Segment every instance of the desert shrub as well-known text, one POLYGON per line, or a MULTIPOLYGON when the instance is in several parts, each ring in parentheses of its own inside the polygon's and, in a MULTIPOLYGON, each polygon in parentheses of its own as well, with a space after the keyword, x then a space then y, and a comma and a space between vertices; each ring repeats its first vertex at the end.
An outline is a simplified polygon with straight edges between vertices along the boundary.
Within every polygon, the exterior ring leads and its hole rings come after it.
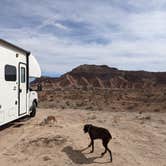
POLYGON ((51 115, 47 117, 38 125, 44 126, 45 125, 51 125, 55 123, 56 122, 57 122, 56 118, 54 118, 56 117, 51 115))
POLYGON ((144 95, 148 98, 149 98, 153 96, 153 94, 149 93, 144 95))
POLYGON ((48 156, 44 156, 43 159, 43 161, 47 161, 52 159, 48 156))
POLYGON ((156 112, 160 112, 160 109, 157 108, 152 111, 156 112))
POLYGON ((145 120, 151 120, 151 117, 149 116, 144 117, 145 120))
POLYGON ((69 106, 70 104, 70 102, 68 101, 66 101, 66 105, 69 106))
POLYGON ((91 106, 87 106, 85 109, 89 110, 93 110, 93 107, 91 106))
POLYGON ((131 105, 126 108, 129 110, 136 108, 135 107, 135 105, 131 105))
POLYGON ((55 100, 53 98, 49 98, 48 101, 50 102, 55 100))
POLYGON ((61 106, 61 109, 65 109, 65 106, 61 106))

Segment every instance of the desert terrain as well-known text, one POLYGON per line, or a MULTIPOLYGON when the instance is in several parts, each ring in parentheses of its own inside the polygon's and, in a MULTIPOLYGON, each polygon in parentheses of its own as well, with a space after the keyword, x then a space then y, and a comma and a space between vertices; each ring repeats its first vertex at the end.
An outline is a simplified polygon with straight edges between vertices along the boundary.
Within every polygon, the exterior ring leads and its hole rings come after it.
POLYGON ((83 65, 57 78, 43 77, 32 82, 32 89, 37 87, 38 83, 42 85, 42 91, 38 92, 39 96, 39 102, 37 114, 35 118, 29 119, 28 117, 9 124, 1 128, 0 135, 0 162, 2 166, 67 166, 90 165, 94 166, 98 165, 127 166, 166 166, 166 73, 156 73, 141 71, 122 71, 115 68, 111 68, 107 66, 83 65), (89 153, 91 149, 85 149, 88 145, 90 141, 88 134, 84 134, 83 127, 87 123, 106 128, 111 132, 113 138, 109 143, 109 147, 112 151, 113 161, 111 164, 109 160, 110 158, 108 153, 103 157, 100 156, 104 149, 100 140, 95 140, 95 151, 91 154, 89 153))
POLYGON ((144 112, 165 112, 166 108, 166 72, 157 72, 135 71, 126 71, 120 70, 103 65, 81 65, 69 72, 59 77, 60 78, 43 77, 32 82, 32 88, 36 89, 37 85, 41 84, 43 88, 43 92, 39 92, 40 106, 42 108, 74 109, 98 110, 105 111, 126 111, 133 112, 137 111, 144 112))
POLYGON ((36 117, 31 119, 26 118, 9 124, 1 129, 0 136, 0 163, 4 166, 14 165, 21 166, 65 166, 90 165, 94 166, 99 165, 128 166, 166 166, 166 113, 154 112, 146 112, 146 113, 122 111, 94 111, 75 109, 43 109, 39 108, 36 117), (108 152, 102 159, 100 155, 104 150, 100 140, 95 141, 95 153, 89 154, 90 149, 82 150, 87 147, 90 141, 88 135, 83 133, 83 124, 90 123, 99 126, 106 127, 111 133, 113 137, 109 144, 113 157, 113 162, 109 163, 109 156, 108 152), (49 116, 53 116, 56 120, 50 120, 46 118, 49 116))

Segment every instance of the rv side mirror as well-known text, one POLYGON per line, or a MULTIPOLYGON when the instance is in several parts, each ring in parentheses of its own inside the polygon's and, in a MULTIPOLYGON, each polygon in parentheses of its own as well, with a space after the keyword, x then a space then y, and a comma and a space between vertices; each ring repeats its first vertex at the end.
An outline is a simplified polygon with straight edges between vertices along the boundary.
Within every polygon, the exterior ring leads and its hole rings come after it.
POLYGON ((42 91, 42 86, 43 85, 39 84, 37 86, 37 91, 42 91))

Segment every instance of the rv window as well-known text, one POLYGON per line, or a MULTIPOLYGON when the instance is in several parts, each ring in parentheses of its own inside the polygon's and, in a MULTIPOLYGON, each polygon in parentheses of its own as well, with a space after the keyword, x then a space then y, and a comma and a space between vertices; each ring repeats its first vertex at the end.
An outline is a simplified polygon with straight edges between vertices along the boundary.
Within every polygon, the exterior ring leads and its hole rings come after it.
POLYGON ((25 68, 23 67, 21 67, 21 83, 25 83, 25 68))
POLYGON ((8 81, 16 81, 16 67, 15 66, 7 65, 5 67, 5 80, 8 81))

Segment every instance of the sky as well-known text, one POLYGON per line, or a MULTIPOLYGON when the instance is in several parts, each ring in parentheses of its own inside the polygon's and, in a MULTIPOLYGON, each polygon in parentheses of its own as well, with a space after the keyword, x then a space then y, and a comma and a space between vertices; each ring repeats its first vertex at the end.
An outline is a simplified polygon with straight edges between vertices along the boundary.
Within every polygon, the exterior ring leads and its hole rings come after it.
POLYGON ((30 0, 26 1, 20 0, 0 0, 0 37, 26 49, 32 52, 39 62, 42 70, 42 75, 55 76, 65 73, 82 64, 89 64, 106 65, 124 70, 136 70, 159 71, 166 71, 166 0, 153 0, 149 1, 145 0, 66 0, 30 0))

